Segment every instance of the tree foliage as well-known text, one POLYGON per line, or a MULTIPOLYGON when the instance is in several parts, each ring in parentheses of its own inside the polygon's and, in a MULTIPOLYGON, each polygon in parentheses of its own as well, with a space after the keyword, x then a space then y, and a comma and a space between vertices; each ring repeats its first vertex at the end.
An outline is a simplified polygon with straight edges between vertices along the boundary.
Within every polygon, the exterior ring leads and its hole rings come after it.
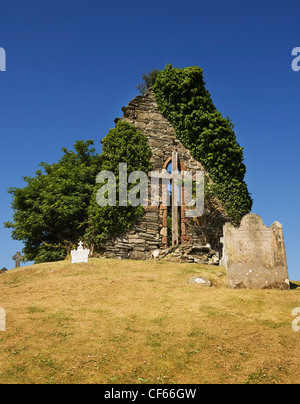
MULTIPOLYGON (((109 171, 115 174, 117 189, 117 206, 111 206, 99 207, 96 200, 96 195, 99 189, 104 184, 96 184, 89 208, 89 225, 86 234, 86 239, 91 241, 99 249, 102 243, 128 229, 143 212, 142 206, 120 206, 118 197, 119 187, 119 163, 127 163, 128 175, 135 171, 141 171, 148 173, 151 169, 150 156, 151 158, 151 150, 148 145, 147 137, 126 121, 118 120, 115 128, 111 129, 106 137, 103 141, 103 145, 101 157, 101 165, 102 171, 109 171)), ((128 193, 132 187, 136 184, 129 184, 128 193)))
POLYGON ((53 164, 41 163, 42 170, 36 170, 36 177, 23 177, 27 185, 23 188, 12 188, 8 191, 13 195, 12 207, 14 211, 13 223, 5 223, 5 227, 12 228, 12 239, 24 241, 24 257, 26 261, 45 262, 64 259, 71 249, 85 234, 88 223, 88 208, 95 183, 95 178, 100 169, 100 157, 92 146, 94 141, 76 141, 75 151, 70 151, 65 148, 61 149, 64 154, 58 163, 53 164))
POLYGON ((252 200, 244 180, 246 169, 244 164, 243 149, 237 141, 232 122, 221 115, 213 104, 209 93, 206 89, 202 70, 198 67, 190 67, 183 69, 172 68, 172 65, 167 65, 164 71, 159 72, 153 88, 159 108, 163 114, 175 128, 176 135, 196 160, 200 161, 208 172, 213 181, 211 187, 222 203, 231 218, 238 224, 244 215, 250 211, 252 206, 252 200))
MULTIPOLYGON (((24 241, 24 257, 26 261, 33 261, 37 263, 61 260, 65 258, 72 248, 76 246, 79 240, 84 240, 90 246, 94 245, 99 248, 101 244, 129 227, 143 211, 142 206, 134 207, 130 206, 100 207, 96 201, 96 194, 102 184, 96 184, 97 174, 102 171, 111 171, 116 175, 118 192, 119 163, 128 163, 128 174, 139 170, 147 173, 151 168, 150 159, 151 151, 148 145, 146 137, 127 122, 118 121, 115 128, 110 130, 103 142, 103 150, 101 155, 96 154, 95 148, 91 147, 94 142, 90 140, 86 142, 80 141, 76 142, 74 152, 63 148, 64 155, 58 163, 52 164, 41 163, 42 170, 37 170, 35 177, 23 177, 27 185, 23 188, 12 188, 8 191, 13 195, 12 207, 14 211, 13 222, 5 222, 5 227, 12 229, 12 239, 24 241)), ((130 184, 129 190, 136 184, 130 184)))
POLYGON ((154 85, 159 72, 157 69, 153 69, 152 71, 143 74, 142 79, 143 81, 137 87, 141 95, 145 95, 149 89, 153 87, 154 85))

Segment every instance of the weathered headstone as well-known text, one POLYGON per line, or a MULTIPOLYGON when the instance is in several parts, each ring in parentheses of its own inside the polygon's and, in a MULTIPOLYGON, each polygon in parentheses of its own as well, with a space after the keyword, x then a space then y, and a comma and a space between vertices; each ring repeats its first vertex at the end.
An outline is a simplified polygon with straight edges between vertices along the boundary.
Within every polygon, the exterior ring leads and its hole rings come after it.
POLYGON ((189 284, 192 284, 202 286, 206 286, 211 287, 212 285, 211 281, 208 281, 210 280, 206 278, 201 276, 195 276, 189 280, 189 284))
POLYGON ((73 250, 71 251, 72 263, 88 263, 88 259, 90 251, 89 249, 85 249, 83 248, 83 244, 84 243, 80 242, 77 250, 73 250))
POLYGON ((131 251, 129 255, 129 258, 132 260, 145 260, 146 258, 145 253, 142 251, 131 251))
POLYGON ((2 274, 8 271, 4 266, 4 268, 0 269, 0 274, 2 274))
POLYGON ((22 255, 20 252, 17 252, 12 258, 15 262, 15 268, 19 268, 20 267, 20 263, 24 257, 22 255))
POLYGON ((271 288, 276 288, 286 290, 290 288, 284 240, 282 226, 279 222, 274 222, 271 227, 265 226, 261 217, 255 214, 247 214, 241 221, 240 227, 236 227, 229 223, 224 224, 224 236, 222 240, 224 248, 223 251, 223 262, 226 267, 228 276, 229 287, 234 288, 248 288, 252 289, 271 288))

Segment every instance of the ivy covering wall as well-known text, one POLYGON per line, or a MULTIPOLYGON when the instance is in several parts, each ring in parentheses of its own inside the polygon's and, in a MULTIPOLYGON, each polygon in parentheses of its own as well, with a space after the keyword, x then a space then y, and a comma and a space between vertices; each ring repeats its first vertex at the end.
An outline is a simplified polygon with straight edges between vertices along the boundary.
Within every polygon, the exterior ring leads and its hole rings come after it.
POLYGON ((174 127, 177 137, 190 152, 192 156, 202 164, 209 174, 213 182, 210 186, 210 190, 219 198, 227 212, 234 222, 238 224, 243 216, 251 211, 253 202, 244 179, 246 171, 243 154, 243 148, 238 144, 232 122, 221 115, 213 104, 211 97, 205 86, 202 68, 192 66, 184 69, 174 68, 168 64, 164 70, 158 73, 153 89, 159 109, 174 127))

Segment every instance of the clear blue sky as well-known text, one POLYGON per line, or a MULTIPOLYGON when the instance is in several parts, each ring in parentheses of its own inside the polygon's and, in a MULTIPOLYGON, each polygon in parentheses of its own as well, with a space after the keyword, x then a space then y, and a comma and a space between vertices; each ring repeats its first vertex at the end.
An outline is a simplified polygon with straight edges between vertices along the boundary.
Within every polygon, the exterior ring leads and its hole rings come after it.
MULTIPOLYGON (((166 0, 146 2, 139 1, 53 0, 35 1, 12 0, 0 3, 0 47, 5 48, 7 55, 7 72, 0 72, 0 130, 1 140, 0 223, 12 219, 11 197, 7 192, 7 188, 23 186, 22 176, 32 176, 41 161, 56 162, 60 156, 62 146, 71 148, 76 140, 94 139, 100 152, 100 141, 114 125, 114 118, 122 116, 121 108, 137 95, 136 85, 141 81, 142 74, 154 68, 163 69, 168 62, 179 68, 194 65, 203 67, 207 87, 217 108, 233 121, 239 143, 245 148, 246 180, 254 200, 253 212, 262 216, 265 224, 269 226, 276 220, 283 224, 289 269, 291 279, 300 279, 299 251, 300 227, 298 204, 300 199, 299 180, 299 136, 300 74, 291 69, 292 49, 300 46, 300 1, 264 0, 193 1, 177 2, 166 0)), ((10 231, 0 226, 0 267, 13 268, 12 255, 22 249, 22 243, 10 239, 10 231)))

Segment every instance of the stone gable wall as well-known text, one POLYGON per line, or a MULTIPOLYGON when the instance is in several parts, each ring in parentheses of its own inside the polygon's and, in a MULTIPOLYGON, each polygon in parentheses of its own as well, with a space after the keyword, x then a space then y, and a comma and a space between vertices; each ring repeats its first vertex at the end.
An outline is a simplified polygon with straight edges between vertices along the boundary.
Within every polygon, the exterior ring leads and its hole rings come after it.
POLYGON ((195 171, 200 170, 205 171, 202 165, 192 157, 190 153, 175 136, 175 131, 173 127, 161 113, 158 108, 155 98, 154 93, 151 91, 144 96, 139 96, 132 100, 127 107, 121 108, 124 114, 123 119, 133 125, 148 137, 149 141, 149 145, 152 150, 152 159, 153 171, 161 171, 165 162, 171 157, 173 151, 177 151, 179 155, 179 159, 184 163, 185 168, 187 171, 191 170, 195 171))
MULTIPOLYGON (((129 103, 127 107, 122 108, 124 115, 121 119, 127 121, 147 136, 149 145, 152 151, 151 163, 153 171, 160 171, 167 166, 171 160, 172 152, 177 152, 182 170, 190 171, 194 174, 198 171, 205 171, 202 165, 192 157, 190 153, 176 137, 174 128, 161 113, 158 108, 153 91, 149 91, 145 96, 138 96, 129 103)), ((154 250, 167 248, 167 210, 165 206, 155 207, 148 206, 145 210, 145 215, 124 234, 120 235, 106 246, 106 256, 115 258, 150 259, 154 250)), ((228 220, 225 212, 218 201, 214 201, 215 207, 209 206, 202 218, 196 219, 185 217, 185 206, 181 207, 181 244, 188 245, 205 245, 209 242, 214 250, 221 251, 220 239, 224 223, 228 220)))

